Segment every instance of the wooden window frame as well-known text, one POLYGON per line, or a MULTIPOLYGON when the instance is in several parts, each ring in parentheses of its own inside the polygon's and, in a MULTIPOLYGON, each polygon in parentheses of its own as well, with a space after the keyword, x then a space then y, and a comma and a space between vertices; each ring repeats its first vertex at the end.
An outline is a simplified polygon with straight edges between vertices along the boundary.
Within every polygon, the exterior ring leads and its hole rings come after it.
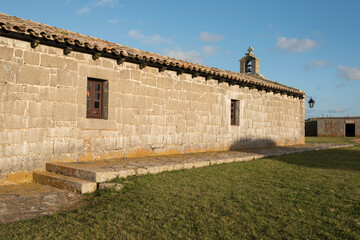
POLYGON ((105 111, 104 102, 105 98, 104 96, 105 92, 104 87, 105 89, 105 81, 103 80, 88 78, 87 83, 87 95, 86 106, 87 112, 86 117, 88 118, 105 119, 104 115, 105 111), (96 107, 96 103, 98 103, 98 107, 96 107), (95 88, 98 86, 100 89, 95 88))
POLYGON ((239 124, 239 100, 233 99, 231 99, 230 112, 230 124, 233 126, 238 126, 239 124))

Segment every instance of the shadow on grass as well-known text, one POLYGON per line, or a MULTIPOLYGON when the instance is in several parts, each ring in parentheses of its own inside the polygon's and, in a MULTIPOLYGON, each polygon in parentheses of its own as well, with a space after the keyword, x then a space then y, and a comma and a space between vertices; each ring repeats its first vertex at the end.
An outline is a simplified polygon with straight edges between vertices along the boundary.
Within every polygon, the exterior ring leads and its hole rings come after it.
POLYGON ((360 171, 360 147, 358 146, 351 147, 334 149, 321 150, 306 152, 296 154, 286 155, 271 157, 271 159, 289 164, 292 164, 305 167, 317 168, 326 169, 343 170, 352 171, 360 171))
POLYGON ((295 153, 297 149, 290 146, 272 148, 277 144, 270 139, 252 138, 254 139, 241 139, 235 143, 233 145, 230 149, 232 151, 243 151, 261 154, 263 151, 268 153, 273 151, 274 156, 281 152, 286 154, 284 155, 270 157, 272 159, 286 163, 300 166, 316 168, 345 170, 356 171, 360 171, 360 145, 353 141, 354 138, 308 138, 306 143, 318 143, 341 144, 352 144, 355 146, 351 147, 332 149, 328 149, 298 153, 290 154, 285 153, 292 150, 292 147, 295 153))

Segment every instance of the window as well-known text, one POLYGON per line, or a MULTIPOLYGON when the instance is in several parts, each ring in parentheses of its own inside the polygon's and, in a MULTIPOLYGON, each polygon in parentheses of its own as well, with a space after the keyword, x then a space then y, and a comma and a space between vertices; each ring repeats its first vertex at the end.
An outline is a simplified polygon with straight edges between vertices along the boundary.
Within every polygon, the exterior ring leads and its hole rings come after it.
POLYGON ((231 99, 231 110, 230 115, 231 121, 231 125, 239 125, 239 101, 237 100, 231 99))
POLYGON ((104 103, 106 99, 104 98, 105 91, 104 89, 106 85, 106 82, 101 80, 93 79, 88 79, 87 84, 87 118, 105 118, 105 110, 104 103))

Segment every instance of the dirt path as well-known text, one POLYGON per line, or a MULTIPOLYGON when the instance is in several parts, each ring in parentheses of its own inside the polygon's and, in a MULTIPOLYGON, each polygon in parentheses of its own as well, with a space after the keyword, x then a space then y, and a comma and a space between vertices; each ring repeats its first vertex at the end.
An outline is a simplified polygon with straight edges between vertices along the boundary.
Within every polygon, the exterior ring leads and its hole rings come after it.
POLYGON ((0 224, 10 222, 52 214, 73 207, 83 199, 81 195, 35 183, 26 183, 22 184, 10 185, 0 187, 0 224))

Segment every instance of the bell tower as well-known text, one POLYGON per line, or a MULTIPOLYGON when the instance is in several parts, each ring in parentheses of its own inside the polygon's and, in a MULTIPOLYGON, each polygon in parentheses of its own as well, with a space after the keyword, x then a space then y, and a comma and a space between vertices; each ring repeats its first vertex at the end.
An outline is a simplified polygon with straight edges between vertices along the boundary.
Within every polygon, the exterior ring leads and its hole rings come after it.
POLYGON ((251 47, 248 48, 248 53, 246 53, 244 57, 239 60, 240 62, 240 73, 244 73, 254 75, 260 77, 264 78, 263 77, 259 72, 259 65, 260 59, 256 58, 253 53, 254 49, 251 47))

